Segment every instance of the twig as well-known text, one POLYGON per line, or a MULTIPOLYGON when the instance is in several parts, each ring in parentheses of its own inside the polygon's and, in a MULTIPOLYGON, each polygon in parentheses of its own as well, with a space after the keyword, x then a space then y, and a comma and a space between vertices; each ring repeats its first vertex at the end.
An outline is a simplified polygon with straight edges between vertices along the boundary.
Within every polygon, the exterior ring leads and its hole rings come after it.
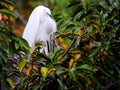
POLYGON ((112 83, 111 83, 105 87, 105 90, 108 90, 108 88, 114 85, 119 82, 120 82, 120 79, 116 81, 112 83))
POLYGON ((74 44, 76 41, 76 37, 75 37, 72 42, 68 49, 66 51, 62 56, 61 58, 62 58, 69 52, 71 48, 74 44))
POLYGON ((26 25, 26 21, 22 18, 17 10, 15 10, 15 12, 19 20, 22 24, 26 25))
MULTIPOLYGON (((63 58, 70 50, 72 46, 73 46, 77 39, 75 38, 77 37, 75 37, 72 42, 71 44, 64 54, 63 54, 61 58, 63 58)), ((87 33, 87 29, 86 26, 84 31, 86 31, 80 35, 79 36, 79 40, 81 40, 81 37, 85 34, 87 33)), ((80 41, 79 42, 80 44, 80 41)))

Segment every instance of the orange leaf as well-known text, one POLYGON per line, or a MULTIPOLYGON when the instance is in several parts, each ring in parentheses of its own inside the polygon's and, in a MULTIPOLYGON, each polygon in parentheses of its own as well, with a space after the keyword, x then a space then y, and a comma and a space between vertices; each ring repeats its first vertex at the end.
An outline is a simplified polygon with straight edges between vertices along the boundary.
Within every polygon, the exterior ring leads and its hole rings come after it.
POLYGON ((4 4, 5 6, 12 11, 14 10, 14 7, 12 5, 5 3, 4 4))
POLYGON ((51 71, 56 71, 56 68, 51 68, 48 73, 53 72, 51 71))
POLYGON ((83 31, 85 30, 80 29, 79 31, 78 29, 78 33, 79 35, 85 32, 83 31))
POLYGON ((2 13, 0 13, 0 22, 2 19, 2 13))
POLYGON ((76 54, 77 53, 81 53, 81 50, 77 49, 73 49, 72 51, 71 49, 71 53, 76 54))
POLYGON ((64 40, 64 38, 60 37, 58 39, 57 37, 57 42, 63 49, 67 49, 68 47, 68 46, 64 40))
POLYGON ((33 65, 29 65, 29 66, 26 70, 26 75, 28 75, 29 76, 31 71, 33 67, 33 65))
POLYGON ((19 27, 13 30, 13 33, 20 35, 22 35, 24 29, 24 25, 20 25, 19 27))
POLYGON ((9 5, 8 7, 12 12, 14 9, 15 8, 11 5, 9 5))
POLYGON ((88 51, 92 48, 92 45, 88 46, 90 45, 87 45, 82 48, 88 51))
POLYGON ((3 14, 2 18, 5 20, 8 20, 9 19, 7 15, 3 14))
POLYGON ((67 49, 68 47, 65 43, 61 43, 61 47, 64 49, 67 49))
POLYGON ((89 39, 84 37, 82 38, 81 39, 82 44, 83 43, 89 41, 89 39))
POLYGON ((74 59, 72 57, 69 62, 69 67, 72 68, 74 63, 74 59))
POLYGON ((67 74, 63 74, 63 77, 66 78, 67 76, 67 74))

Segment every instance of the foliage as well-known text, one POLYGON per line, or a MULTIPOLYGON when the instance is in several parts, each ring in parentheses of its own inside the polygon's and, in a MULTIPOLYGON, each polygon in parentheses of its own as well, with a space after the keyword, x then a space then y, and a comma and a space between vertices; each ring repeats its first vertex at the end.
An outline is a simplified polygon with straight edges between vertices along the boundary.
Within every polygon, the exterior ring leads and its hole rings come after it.
POLYGON ((22 90, 49 90, 47 89, 54 90, 109 90, 116 89, 116 90, 120 88, 120 58, 119 60, 120 54, 120 18, 119 16, 120 4, 119 0, 71 0, 67 8, 71 12, 66 14, 66 10, 62 12, 58 12, 59 7, 56 8, 56 11, 54 11, 54 16, 57 23, 58 29, 56 33, 56 41, 58 45, 54 45, 54 50, 47 56, 39 52, 39 48, 45 47, 41 44, 36 44, 36 49, 33 51, 29 48, 27 42, 19 36, 13 33, 12 32, 11 23, 10 17, 16 17, 14 11, 9 9, 8 5, 14 7, 14 4, 12 0, 4 0, 0 2, 0 13, 2 13, 2 20, 0 20, 0 73, 1 71, 0 78, 0 82, 2 89, 11 90, 9 89, 22 90), (8 17, 7 20, 4 16, 8 17))
MULTIPOLYGON (((118 59, 120 50, 117 50, 117 54, 116 56, 114 53, 116 50, 114 51, 112 46, 110 46, 114 44, 117 45, 117 49, 119 47, 118 44, 120 44, 119 39, 116 40, 114 39, 119 37, 119 34, 116 32, 119 32, 120 28, 119 19, 120 21, 119 14, 118 10, 120 9, 119 6, 120 6, 119 1, 115 0, 117 1, 107 0, 108 1, 100 0, 95 1, 89 0, 81 0, 83 1, 76 0, 72 0, 69 6, 68 7, 72 12, 72 18, 68 19, 71 21, 68 21, 63 19, 58 22, 58 26, 63 26, 59 28, 65 33, 68 33, 69 31, 69 37, 71 33, 72 35, 70 36, 74 37, 76 36, 76 43, 74 43, 73 48, 70 48, 73 50, 77 48, 81 52, 79 57, 77 61, 76 58, 75 60, 76 56, 69 53, 68 52, 69 56, 73 58, 75 63, 78 63, 73 67, 71 68, 75 71, 74 75, 73 73, 69 76, 72 76, 76 83, 71 84, 73 81, 70 82, 70 86, 72 86, 75 90, 75 88, 80 89, 78 88, 85 89, 104 89, 119 88, 119 80, 120 82, 119 76, 119 72, 120 66, 119 64, 120 60, 118 59), (87 71, 86 69, 82 72, 77 69, 74 69, 73 68, 77 68, 81 66, 82 65, 86 65, 86 64, 90 66, 85 68, 89 68, 92 67, 92 69, 87 71), (82 33, 80 36, 77 36, 76 34, 82 33), (85 30, 85 32, 83 33, 83 30, 85 30), (86 32, 87 30, 87 33, 85 34, 84 33, 86 32), (80 72, 80 76, 79 74, 80 72), (86 80, 86 84, 85 82, 86 80)), ((67 37, 68 37, 68 35, 64 36, 67 37)), ((70 61, 68 62, 71 62, 71 58, 70 61)), ((70 52, 72 50, 68 51, 70 52)), ((114 48, 115 50, 115 45, 114 48)))
POLYGON ((11 10, 9 9, 10 5, 11 7, 15 4, 12 1, 8 0, 2 0, 0 3, 0 8, 1 6, 0 12, 1 16, 0 25, 0 73, 1 71, 0 78, 0 84, 1 84, 0 86, 5 89, 8 90, 9 90, 10 86, 8 84, 9 80, 11 82, 7 77, 8 73, 7 75, 8 71, 9 73, 13 73, 14 69, 13 71, 11 66, 10 69, 11 67, 11 71, 8 66, 9 64, 9 60, 13 62, 13 63, 17 63, 16 61, 19 60, 20 56, 17 60, 15 60, 14 56, 18 57, 17 56, 19 55, 18 51, 22 49, 23 47, 27 49, 28 47, 28 45, 26 41, 20 37, 16 35, 13 33, 12 33, 11 29, 13 29, 9 26, 11 25, 10 19, 13 17, 11 17, 12 15, 15 19, 16 17, 15 13, 11 10), (8 83, 7 81, 8 79, 8 83))

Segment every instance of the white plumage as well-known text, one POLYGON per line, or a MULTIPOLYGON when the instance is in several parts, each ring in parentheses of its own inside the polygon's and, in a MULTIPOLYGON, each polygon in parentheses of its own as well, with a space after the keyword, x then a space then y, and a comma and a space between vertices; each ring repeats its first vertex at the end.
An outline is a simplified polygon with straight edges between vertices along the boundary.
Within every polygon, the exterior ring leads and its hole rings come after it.
POLYGON ((33 49, 35 48, 35 43, 41 41, 43 41, 46 46, 44 48, 40 49, 40 52, 45 52, 45 54, 48 54, 48 43, 50 43, 50 35, 54 33, 55 31, 56 33, 56 23, 54 19, 50 17, 51 13, 50 9, 44 6, 40 6, 36 7, 33 11, 30 16, 27 24, 24 30, 23 35, 22 37, 28 42, 29 46, 33 49))

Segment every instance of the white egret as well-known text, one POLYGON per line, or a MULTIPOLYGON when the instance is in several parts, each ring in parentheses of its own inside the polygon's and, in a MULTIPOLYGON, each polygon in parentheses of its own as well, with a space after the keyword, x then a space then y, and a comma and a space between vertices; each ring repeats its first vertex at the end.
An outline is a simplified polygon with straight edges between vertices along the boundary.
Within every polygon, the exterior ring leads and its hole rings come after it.
POLYGON ((56 32, 56 23, 54 19, 50 17, 52 16, 51 13, 50 9, 44 6, 39 6, 37 7, 33 10, 33 11, 30 16, 27 24, 25 28, 22 36, 28 43, 30 47, 34 50, 35 48, 35 43, 41 41, 46 45, 44 48, 40 49, 40 52, 45 52, 45 54, 48 54, 49 50, 48 51, 48 47, 50 47, 50 36, 54 33, 56 32))

